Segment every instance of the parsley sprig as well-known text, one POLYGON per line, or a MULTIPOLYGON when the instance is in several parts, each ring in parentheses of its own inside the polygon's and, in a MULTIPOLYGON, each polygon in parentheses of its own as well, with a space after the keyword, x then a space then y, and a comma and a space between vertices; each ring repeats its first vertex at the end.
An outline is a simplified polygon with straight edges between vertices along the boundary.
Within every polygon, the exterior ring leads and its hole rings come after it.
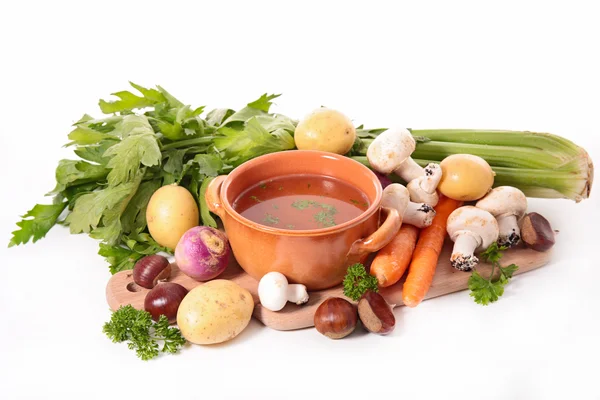
POLYGON ((496 301, 504 294, 504 288, 518 268, 516 264, 511 264, 505 267, 500 266, 499 261, 503 254, 501 253, 509 247, 500 246, 496 243, 492 243, 484 252, 480 254, 480 258, 492 264, 492 269, 488 279, 484 278, 474 269, 468 281, 468 287, 470 291, 470 296, 473 297, 475 302, 482 305, 487 305, 496 301), (495 268, 499 268, 500 274, 498 278, 493 280, 495 268))
POLYGON ((357 263, 348 268, 346 275, 343 282, 343 289, 344 295, 353 300, 358 301, 366 291, 372 290, 370 291, 378 292, 378 283, 376 278, 372 275, 368 274, 363 264, 357 263))
POLYGON ((176 353, 179 349, 186 342, 178 328, 170 327, 168 319, 162 314, 159 319, 155 324, 148 312, 136 309, 129 305, 120 307, 117 311, 112 314, 110 322, 105 323, 103 327, 103 332, 115 343, 123 342, 127 341, 129 349, 136 351, 137 356, 143 360, 149 360, 157 356, 159 352, 170 353, 176 353), (162 348, 160 347, 159 342, 162 342, 162 348))

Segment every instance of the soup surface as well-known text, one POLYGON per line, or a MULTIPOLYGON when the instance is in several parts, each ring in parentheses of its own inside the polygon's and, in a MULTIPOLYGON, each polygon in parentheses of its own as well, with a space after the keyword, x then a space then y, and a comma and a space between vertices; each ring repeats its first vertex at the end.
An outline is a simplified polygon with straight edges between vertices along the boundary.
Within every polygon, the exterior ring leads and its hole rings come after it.
POLYGON ((361 214, 370 206, 366 195, 356 188, 346 183, 334 178, 318 175, 299 174, 277 178, 259 183, 243 192, 233 203, 234 210, 249 220, 265 225, 281 229, 304 230, 321 229, 341 224, 355 218, 361 214))

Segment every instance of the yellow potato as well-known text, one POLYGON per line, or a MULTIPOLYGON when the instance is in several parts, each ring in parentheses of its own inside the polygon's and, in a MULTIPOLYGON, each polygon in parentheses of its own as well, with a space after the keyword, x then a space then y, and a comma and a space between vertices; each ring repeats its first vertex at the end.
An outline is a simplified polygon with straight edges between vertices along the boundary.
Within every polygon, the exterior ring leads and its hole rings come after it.
POLYGON ((442 171, 442 178, 437 188, 444 196, 461 201, 472 201, 480 199, 490 191, 493 184, 495 174, 489 165, 483 158, 468 154, 455 154, 445 158, 440 164, 442 171))
POLYGON ((196 201, 188 190, 175 184, 162 187, 155 191, 150 200, 146 212, 146 217, 149 230, 152 237, 156 242, 163 246, 174 249, 182 236, 188 229, 199 225, 199 211, 196 201))
POLYGON ((319 108, 300 121, 295 130, 294 138, 297 148, 301 150, 319 150, 344 155, 352 148, 356 138, 356 130, 350 119, 343 114, 337 111, 325 108, 319 108))
POLYGON ((212 344, 224 342, 234 338, 247 327, 252 315, 254 306, 253 298, 249 291, 241 287, 232 281, 219 279, 208 282, 197 287, 190 291, 180 304, 177 315, 177 324, 183 336, 189 341, 196 344, 212 344))

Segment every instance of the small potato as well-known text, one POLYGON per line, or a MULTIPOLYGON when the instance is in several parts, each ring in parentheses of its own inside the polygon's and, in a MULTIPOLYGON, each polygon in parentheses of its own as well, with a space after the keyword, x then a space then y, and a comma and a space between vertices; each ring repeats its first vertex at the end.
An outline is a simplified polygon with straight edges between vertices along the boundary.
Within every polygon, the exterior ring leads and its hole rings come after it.
POLYGON ((350 119, 338 111, 325 108, 318 108, 306 117, 297 125, 294 135, 295 144, 299 150, 319 150, 343 155, 349 152, 355 142, 356 136, 356 130, 350 119))
POLYGON ((150 200, 146 212, 146 216, 148 228, 153 239, 162 246, 175 249, 180 239, 186 231, 193 227, 198 226, 199 222, 199 212, 197 204, 190 192, 183 187, 174 184, 161 187, 155 191, 150 200))
POLYGON ((197 344, 212 344, 224 342, 232 339, 245 329, 251 318, 254 306, 253 298, 249 291, 228 280, 213 280, 197 287, 190 291, 180 304, 177 315, 177 323, 182 334, 188 341, 197 344))

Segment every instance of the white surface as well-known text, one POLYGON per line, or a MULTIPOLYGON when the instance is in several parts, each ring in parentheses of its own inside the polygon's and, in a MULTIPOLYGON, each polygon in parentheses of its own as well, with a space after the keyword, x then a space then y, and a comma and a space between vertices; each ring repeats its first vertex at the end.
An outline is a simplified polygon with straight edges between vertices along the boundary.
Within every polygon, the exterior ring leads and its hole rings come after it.
POLYGON ((397 329, 389 338, 359 333, 335 343, 312 330, 276 333, 255 322, 237 339, 222 346, 185 348, 180 354, 142 363, 123 345, 112 344, 100 331, 110 314, 103 294, 109 274, 103 259, 96 255, 97 243, 86 236, 71 236, 58 227, 36 244, 6 249, 15 221, 55 186, 53 172, 58 159, 72 156, 63 146, 71 124, 85 112, 98 115, 97 100, 126 87, 128 79, 147 86, 159 83, 184 101, 197 105, 240 107, 266 91, 285 94, 276 101, 278 111, 298 118, 320 104, 332 107, 371 127, 398 124, 414 128, 471 127, 547 131, 570 138, 587 149, 599 163, 598 115, 600 86, 598 52, 599 25, 592 4, 573 1, 564 6, 505 1, 491 8, 478 2, 460 4, 416 2, 394 8, 376 1, 360 2, 361 6, 256 1, 241 3, 116 2, 78 3, 50 2, 3 2, 0 9, 0 80, 2 200, 0 234, 3 285, 0 294, 0 398, 167 398, 304 399, 373 398, 474 398, 497 399, 600 398, 597 382, 600 336, 598 234, 600 195, 596 189, 591 199, 578 204, 567 201, 531 201, 530 209, 546 215, 560 232, 551 265, 513 280, 500 302, 488 307, 477 306, 464 292, 425 302, 416 309, 397 309, 397 329))

